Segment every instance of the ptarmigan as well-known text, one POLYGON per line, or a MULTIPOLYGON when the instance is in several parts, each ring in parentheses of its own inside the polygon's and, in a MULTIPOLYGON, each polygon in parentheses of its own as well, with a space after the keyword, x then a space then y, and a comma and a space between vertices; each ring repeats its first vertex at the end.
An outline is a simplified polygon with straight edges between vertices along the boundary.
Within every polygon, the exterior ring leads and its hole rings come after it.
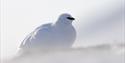
POLYGON ((76 19, 74 18, 69 14, 67 13, 63 13, 65 14, 61 14, 58 19, 55 23, 51 23, 45 24, 42 25, 37 28, 26 37, 23 41, 20 46, 21 49, 36 49, 51 48, 68 48, 72 47, 73 44, 76 38, 76 31, 74 27, 72 25, 72 21, 76 19))

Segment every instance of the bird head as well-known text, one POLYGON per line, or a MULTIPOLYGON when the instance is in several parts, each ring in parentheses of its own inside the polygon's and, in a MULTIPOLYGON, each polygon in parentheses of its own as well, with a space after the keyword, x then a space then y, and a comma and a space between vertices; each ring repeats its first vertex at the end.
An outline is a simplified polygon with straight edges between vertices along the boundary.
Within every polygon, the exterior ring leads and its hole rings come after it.
POLYGON ((66 13, 64 13, 60 15, 58 21, 62 22, 60 23, 71 24, 73 20, 75 20, 75 18, 73 18, 70 14, 66 13))

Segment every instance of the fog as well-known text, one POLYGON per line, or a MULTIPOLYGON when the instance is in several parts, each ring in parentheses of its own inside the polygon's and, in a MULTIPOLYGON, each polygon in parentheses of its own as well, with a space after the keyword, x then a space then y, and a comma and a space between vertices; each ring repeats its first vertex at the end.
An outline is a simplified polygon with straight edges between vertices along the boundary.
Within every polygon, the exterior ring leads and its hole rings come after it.
MULTIPOLYGON (((86 0, 88 1, 82 0, 19 0, 21 1, 15 0, 1 0, 1 59, 5 59, 4 60, 12 58, 16 56, 19 49, 19 46, 22 41, 27 35, 28 34, 41 24, 51 22, 55 22, 60 14, 63 13, 69 13, 74 17, 77 19, 73 22, 73 24, 77 32, 77 38, 73 46, 73 49, 64 50, 50 51, 49 53, 37 55, 33 56, 33 58, 26 58, 24 62, 24 63, 30 60, 30 59, 34 59, 35 63, 36 63, 37 60, 41 62, 48 63, 75 63, 116 63, 123 63, 124 47, 118 46, 119 44, 123 44, 125 43, 124 38, 125 33, 124 28, 125 21, 124 19, 125 15, 124 10, 124 5, 123 0, 86 0)), ((16 61, 19 62, 25 59, 23 59, 16 61)))

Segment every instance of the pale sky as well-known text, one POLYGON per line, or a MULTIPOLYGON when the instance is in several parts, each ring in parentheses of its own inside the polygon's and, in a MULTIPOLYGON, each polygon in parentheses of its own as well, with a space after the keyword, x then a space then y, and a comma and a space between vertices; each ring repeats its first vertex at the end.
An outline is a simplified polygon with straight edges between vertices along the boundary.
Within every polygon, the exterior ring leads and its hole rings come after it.
POLYGON ((87 46, 85 45, 93 44, 97 44, 112 42, 124 42, 123 36, 124 31, 123 30, 124 22, 123 18, 125 18, 121 16, 123 12, 122 11, 121 6, 122 8, 122 1, 124 0, 1 0, 1 41, 1 53, 2 57, 6 58, 15 54, 21 42, 26 36, 28 34, 41 24, 51 22, 55 22, 60 14, 63 13, 69 13, 76 18, 76 21, 72 24, 74 25, 76 29, 78 34, 77 39, 74 45, 87 46))

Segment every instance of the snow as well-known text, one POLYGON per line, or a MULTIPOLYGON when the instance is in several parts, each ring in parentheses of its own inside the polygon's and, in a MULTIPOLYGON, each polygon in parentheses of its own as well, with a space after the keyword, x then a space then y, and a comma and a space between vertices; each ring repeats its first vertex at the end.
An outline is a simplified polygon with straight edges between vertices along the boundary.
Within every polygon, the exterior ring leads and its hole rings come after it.
POLYGON ((122 1, 120 0, 90 0, 86 1, 82 0, 50 0, 35 0, 37 1, 31 0, 21 0, 5 0, 1 3, 5 5, 2 5, 3 11, 2 9, 2 14, 4 18, 2 18, 2 29, 1 33, 2 37, 1 41, 2 57, 5 57, 4 63, 53 63, 125 63, 125 48, 124 44, 125 42, 124 39, 125 32, 124 29, 124 18, 123 20, 124 15, 121 17, 123 13, 121 8, 124 7, 122 1), (58 15, 59 14, 63 12, 67 12, 71 13, 75 16, 76 20, 74 23, 77 30, 78 35, 76 43, 73 45, 79 45, 84 47, 72 49, 58 49, 60 50, 45 52, 47 51, 42 51, 41 54, 27 56, 22 58, 16 58, 19 60, 16 60, 6 59, 15 54, 22 39, 30 32, 35 28, 42 23, 53 21, 55 21, 55 17, 56 19, 58 15), (116 42, 120 42, 118 43, 124 42, 124 43, 123 44, 119 44, 113 45, 115 44, 109 44, 110 43, 114 43, 116 42), (109 43, 107 44, 103 44, 105 43, 109 43), (76 4, 78 5, 73 5, 76 4), (101 44, 103 45, 98 45, 101 44))
POLYGON ((85 48, 85 47, 70 48, 68 49, 62 49, 46 50, 40 51, 35 53, 31 53, 23 56, 18 56, 14 58, 7 61, 7 60, 4 62, 9 63, 123 63, 125 62, 124 57, 125 52, 124 47, 125 49, 125 45, 124 43, 122 44, 105 44, 94 46, 90 46, 85 48))

